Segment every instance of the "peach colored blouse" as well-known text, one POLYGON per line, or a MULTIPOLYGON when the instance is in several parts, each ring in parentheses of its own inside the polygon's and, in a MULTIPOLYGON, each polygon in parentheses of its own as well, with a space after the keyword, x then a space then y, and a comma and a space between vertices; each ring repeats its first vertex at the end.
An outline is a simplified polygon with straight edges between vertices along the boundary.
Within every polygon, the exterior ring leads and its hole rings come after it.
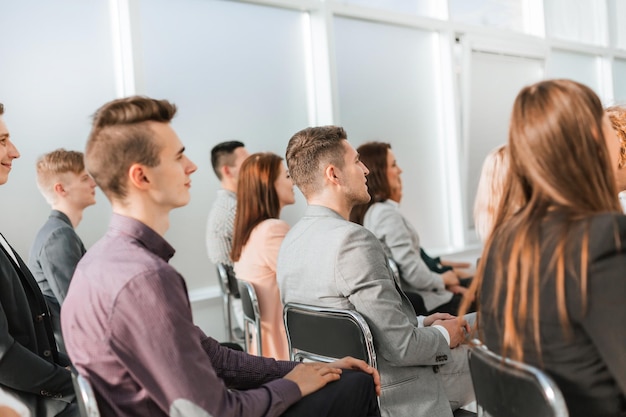
POLYGON ((287 338, 283 320, 283 308, 276 279, 276 265, 280 246, 289 229, 289 225, 284 221, 277 219, 267 219, 256 226, 253 230, 247 243, 243 248, 239 261, 234 263, 234 268, 237 278, 252 283, 258 298, 261 317, 262 352, 264 357, 270 357, 281 360, 289 360, 289 355, 287 338))

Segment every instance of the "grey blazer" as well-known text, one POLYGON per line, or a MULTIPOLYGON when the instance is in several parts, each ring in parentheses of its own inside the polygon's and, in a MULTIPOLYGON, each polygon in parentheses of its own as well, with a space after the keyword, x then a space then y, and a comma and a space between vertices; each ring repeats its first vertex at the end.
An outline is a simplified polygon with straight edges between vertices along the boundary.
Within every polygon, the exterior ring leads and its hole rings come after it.
POLYGON ((420 244, 419 237, 415 229, 401 213, 398 209, 397 203, 388 200, 384 202, 374 203, 367 211, 364 217, 363 225, 375 235, 382 243, 388 255, 397 263, 400 274, 400 284, 404 291, 416 292, 421 296, 428 311, 448 302, 452 299, 453 293, 446 290, 441 275, 430 270, 420 256, 420 244))
POLYGON ((277 278, 283 302, 299 302, 321 306, 356 310, 364 316, 373 333, 382 385, 381 407, 383 416, 392 417, 414 416, 435 417, 451 417, 452 412, 436 365, 447 363, 451 351, 443 335, 435 328, 418 328, 418 322, 410 302, 398 288, 387 265, 385 253, 380 243, 373 234, 361 226, 343 219, 339 214, 323 206, 308 206, 303 217, 288 233, 281 246, 277 267, 277 278))
POLYGON ((38 232, 32 245, 29 254, 28 266, 36 280, 46 300, 51 315, 55 338, 60 351, 66 353, 61 331, 60 320, 60 309, 68 290, 70 282, 77 264, 86 251, 82 241, 76 233, 68 216, 58 210, 52 210, 47 221, 38 232))

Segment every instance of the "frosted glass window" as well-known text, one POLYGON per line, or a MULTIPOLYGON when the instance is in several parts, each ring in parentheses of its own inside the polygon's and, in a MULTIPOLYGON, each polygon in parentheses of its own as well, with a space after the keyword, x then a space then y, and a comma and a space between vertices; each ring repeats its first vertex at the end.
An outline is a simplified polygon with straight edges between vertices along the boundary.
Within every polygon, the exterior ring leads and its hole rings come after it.
MULTIPOLYGON (((403 169, 404 189, 401 209, 418 230, 426 248, 449 246, 447 231, 448 222, 444 200, 445 186, 442 171, 446 169, 442 159, 442 140, 438 136, 437 120, 438 102, 436 87, 440 74, 436 73, 434 62, 438 59, 433 40, 436 34, 407 28, 336 17, 334 23, 335 32, 340 122, 346 129, 349 140, 355 147, 367 141, 378 140, 391 143, 398 160, 399 166, 403 169)), ((448 159, 446 163, 456 163, 448 159)))
POLYGON ((614 93, 615 103, 623 104, 626 105, 626 59, 615 59, 613 63, 613 77, 614 93))
POLYGON ((457 21, 470 24, 493 27, 518 31, 524 31, 524 17, 522 4, 522 0, 449 0, 449 12, 451 20, 457 21))
MULTIPOLYGON (((35 162, 40 155, 60 147, 83 151, 90 128, 90 117, 98 107, 115 96, 115 78, 112 54, 108 0, 81 1, 77 0, 62 0, 51 2, 26 0, 17 2, 4 2, 0 14, 0 25, 5 35, 0 45, 0 99, 6 106, 4 119, 15 143, 22 155, 15 161, 8 183, 0 187, 0 194, 5 202, 0 220, 0 230, 11 242, 26 260, 33 237, 47 218, 50 208, 38 191, 36 184, 35 162)), ((102 235, 108 222, 110 207, 103 195, 98 192, 97 205, 86 210, 77 231, 88 247, 102 235)))
POLYGON ((552 37, 567 40, 590 44, 601 45, 607 45, 608 37, 608 33, 607 6, 606 1, 594 0, 544 0, 546 24, 548 35, 552 37))
POLYGON ((623 19, 626 19, 626 1, 622 0, 615 0, 615 12, 614 16, 616 29, 616 36, 617 38, 615 43, 618 48, 626 50, 626 25, 623 19))
MULTIPOLYGON (((235 139, 245 142, 250 152, 271 151, 283 157, 288 140, 295 132, 308 126, 307 85, 302 13, 298 11, 229 1, 167 0, 145 0, 140 3, 141 29, 142 78, 139 83, 143 93, 172 100, 179 106, 179 112, 173 124, 186 147, 188 155, 200 167, 193 177, 192 197, 190 205, 172 212, 172 226, 167 236, 174 247, 183 248, 172 261, 188 280, 191 288, 207 286, 207 269, 214 270, 207 257, 205 245, 205 228, 207 216, 219 184, 210 166, 210 149, 220 141, 235 139)), ((306 202, 299 195, 297 207, 291 206, 284 210, 291 224, 298 219, 306 202)))
POLYGON ((413 14, 421 16, 442 19, 446 19, 447 17, 445 1, 437 0, 335 0, 336 3, 342 3, 355 5, 401 13, 409 14, 413 14))
POLYGON ((551 54, 547 70, 547 77, 552 78, 566 78, 574 80, 587 85, 593 89, 597 94, 601 94, 600 85, 600 74, 599 57, 591 55, 581 54, 565 51, 554 50, 551 54))
POLYGON ((542 79, 544 72, 544 64, 542 60, 478 52, 473 52, 471 59, 471 72, 469 108, 465 111, 469 113, 469 133, 467 151, 467 179, 466 187, 468 191, 466 211, 468 225, 473 225, 473 207, 482 165, 487 154, 494 148, 507 142, 511 110, 516 96, 524 86, 529 85, 542 79))

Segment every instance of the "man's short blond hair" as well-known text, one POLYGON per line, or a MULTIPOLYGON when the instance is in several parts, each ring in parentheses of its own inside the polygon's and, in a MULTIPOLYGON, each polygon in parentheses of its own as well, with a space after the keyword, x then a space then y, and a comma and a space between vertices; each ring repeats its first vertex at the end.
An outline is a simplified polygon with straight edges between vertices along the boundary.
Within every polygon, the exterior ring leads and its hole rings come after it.
POLYGON ((49 204, 53 204, 56 200, 56 195, 54 191, 54 185, 61 180, 63 175, 67 173, 73 173, 78 175, 85 170, 84 157, 83 152, 71 151, 61 148, 43 155, 39 158, 36 164, 37 178, 37 184, 40 191, 49 204))

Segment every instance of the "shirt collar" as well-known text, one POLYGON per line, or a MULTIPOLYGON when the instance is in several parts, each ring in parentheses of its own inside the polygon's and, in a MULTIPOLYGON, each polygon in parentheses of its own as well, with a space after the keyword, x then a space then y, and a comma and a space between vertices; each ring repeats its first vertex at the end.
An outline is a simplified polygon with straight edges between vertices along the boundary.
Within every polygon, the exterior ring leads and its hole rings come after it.
POLYGON ((383 203, 387 204, 397 209, 399 208, 399 203, 394 201, 390 199, 388 199, 383 202, 383 203))
POLYGON ((49 217, 53 217, 57 218, 71 226, 72 226, 72 224, 68 216, 64 213, 58 210, 52 210, 49 217))
POLYGON ((175 253, 175 249, 160 235, 155 231, 143 223, 138 220, 118 214, 113 213, 109 226, 108 234, 119 235, 126 235, 142 244, 146 249, 160 257, 167 263, 175 253))

